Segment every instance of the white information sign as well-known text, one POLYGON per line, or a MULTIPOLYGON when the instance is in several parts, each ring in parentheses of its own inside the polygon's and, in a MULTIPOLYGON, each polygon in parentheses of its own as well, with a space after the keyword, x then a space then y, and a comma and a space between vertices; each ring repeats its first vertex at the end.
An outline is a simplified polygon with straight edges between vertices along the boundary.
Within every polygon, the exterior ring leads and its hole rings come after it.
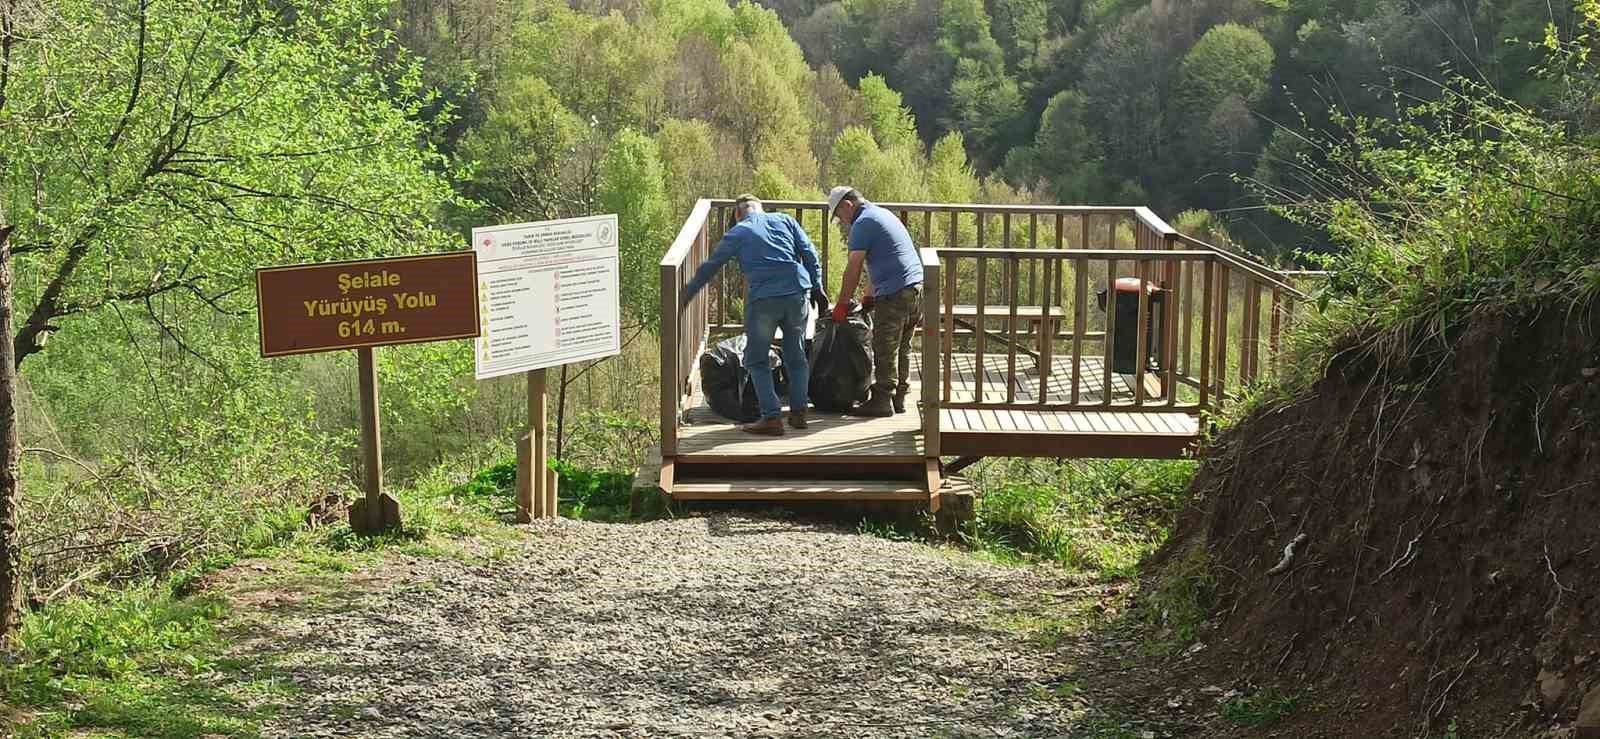
POLYGON ((478 262, 479 290, 483 332, 477 341, 476 376, 479 380, 615 355, 620 352, 619 264, 617 215, 605 215, 542 222, 475 228, 472 236, 478 262))

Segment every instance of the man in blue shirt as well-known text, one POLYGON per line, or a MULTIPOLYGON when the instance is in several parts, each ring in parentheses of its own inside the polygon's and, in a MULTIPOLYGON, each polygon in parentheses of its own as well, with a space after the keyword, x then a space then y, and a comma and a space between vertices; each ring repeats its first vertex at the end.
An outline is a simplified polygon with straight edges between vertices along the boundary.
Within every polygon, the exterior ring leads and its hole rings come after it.
POLYGON ((924 275, 920 256, 906 228, 893 213, 870 202, 850 186, 838 186, 828 196, 828 213, 848 236, 849 257, 839 301, 832 312, 835 323, 844 321, 864 264, 869 278, 862 304, 873 309, 873 339, 874 384, 868 400, 855 411, 860 416, 886 416, 905 412, 905 398, 909 390, 911 342, 922 315, 921 293, 924 275))
POLYGON ((737 221, 686 286, 682 300, 686 305, 710 280, 725 263, 737 257, 748 284, 745 305, 746 348, 743 362, 756 388, 762 419, 739 427, 746 432, 779 437, 785 433, 769 360, 769 351, 776 331, 781 327, 783 360, 789 374, 790 426, 805 430, 808 400, 809 366, 803 343, 809 318, 808 301, 815 304, 819 313, 827 309, 828 299, 824 291, 817 251, 799 223, 786 214, 764 214, 760 200, 746 193, 735 200, 737 221))

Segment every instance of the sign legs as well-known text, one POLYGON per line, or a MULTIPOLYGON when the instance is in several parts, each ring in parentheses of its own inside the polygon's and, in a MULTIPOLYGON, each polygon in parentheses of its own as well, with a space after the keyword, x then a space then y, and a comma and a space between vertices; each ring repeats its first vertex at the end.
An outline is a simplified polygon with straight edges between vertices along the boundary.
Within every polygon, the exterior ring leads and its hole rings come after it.
POLYGON ((517 518, 518 523, 527 523, 537 518, 554 518, 558 516, 557 492, 559 480, 555 470, 549 468, 546 370, 540 369, 527 372, 528 392, 528 431, 518 441, 517 518))
POLYGON ((355 531, 362 533, 376 533, 401 526, 400 506, 397 500, 383 491, 382 459, 377 372, 373 347, 357 348, 362 428, 362 447, 364 464, 363 497, 349 508, 350 524, 355 531))

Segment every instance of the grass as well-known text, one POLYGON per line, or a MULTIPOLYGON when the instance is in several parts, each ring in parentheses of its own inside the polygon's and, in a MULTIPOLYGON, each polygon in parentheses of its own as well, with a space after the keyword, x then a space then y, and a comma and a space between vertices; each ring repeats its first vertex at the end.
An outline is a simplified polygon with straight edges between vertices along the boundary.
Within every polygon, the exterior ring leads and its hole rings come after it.
POLYGON ((981 491, 973 519, 962 531, 963 540, 986 557, 1001 562, 1054 562, 1072 570, 1110 579, 1126 578, 1135 575, 1140 561, 1165 541, 1193 474, 1194 464, 1186 461, 1058 460, 995 459, 982 462, 969 474, 981 491))
MULTIPOLYGON (((261 523, 240 532, 232 546, 179 571, 118 586, 99 586, 25 614, 13 645, 0 653, 0 736, 51 737, 84 732, 166 737, 256 737, 264 720, 294 704, 293 690, 283 671, 268 658, 234 656, 230 646, 251 627, 248 615, 232 612, 225 597, 200 586, 208 576, 243 558, 256 557, 288 563, 282 571, 255 577, 252 588, 307 590, 307 607, 341 608, 349 605, 338 576, 379 562, 387 552, 432 557, 495 559, 512 556, 519 533, 501 522, 503 501, 470 486, 495 481, 496 469, 468 477, 477 462, 467 459, 426 472, 412 485, 390 491, 402 501, 403 528, 377 536, 357 536, 343 520, 306 529, 304 508, 289 507, 261 516, 261 523)), ((592 478, 612 485, 604 494, 595 492, 585 499, 613 502, 615 478, 597 475, 592 478)))
POLYGON ((193 737, 218 735, 252 737, 263 719, 286 705, 292 694, 284 675, 270 664, 252 664, 227 656, 228 637, 221 627, 229 612, 223 599, 209 594, 181 596, 180 581, 176 578, 83 596, 26 615, 11 654, 14 663, 0 668, 0 690, 11 704, 30 707, 26 719, 10 726, 0 723, 0 733, 22 737, 58 736, 77 729, 106 729, 136 736, 193 737))
POLYGON ((1231 723, 1248 728, 1256 728, 1276 722, 1294 711, 1302 698, 1297 694, 1287 694, 1268 689, 1252 695, 1236 698, 1223 703, 1218 711, 1221 718, 1231 723))

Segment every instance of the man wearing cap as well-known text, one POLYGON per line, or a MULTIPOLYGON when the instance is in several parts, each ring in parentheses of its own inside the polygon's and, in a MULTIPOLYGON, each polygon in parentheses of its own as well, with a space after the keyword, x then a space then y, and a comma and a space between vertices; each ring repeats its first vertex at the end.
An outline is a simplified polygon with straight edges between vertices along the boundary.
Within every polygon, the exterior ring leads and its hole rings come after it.
POLYGON ((920 258, 907 229, 893 213, 868 201, 851 186, 839 186, 832 189, 828 198, 828 211, 847 235, 849 256, 839 301, 834 308, 832 318, 836 324, 844 321, 864 265, 869 276, 862 304, 873 311, 873 339, 874 382, 869 399, 855 411, 860 416, 886 416, 905 412, 905 398, 909 390, 910 366, 910 344, 921 317, 921 291, 924 275, 920 258))
POLYGON ((745 304, 746 349, 743 361, 755 384, 762 420, 740 426, 741 431, 778 437, 785 433, 768 354, 776 331, 782 328, 783 360, 789 372, 790 404, 790 425, 800 430, 807 427, 809 368, 803 343, 809 318, 809 304, 815 304, 820 315, 827 307, 817 252, 799 223, 789 215, 764 213, 760 199, 746 193, 735 200, 736 222, 686 286, 681 301, 685 305, 701 290, 724 264, 737 256, 748 285, 745 304))

